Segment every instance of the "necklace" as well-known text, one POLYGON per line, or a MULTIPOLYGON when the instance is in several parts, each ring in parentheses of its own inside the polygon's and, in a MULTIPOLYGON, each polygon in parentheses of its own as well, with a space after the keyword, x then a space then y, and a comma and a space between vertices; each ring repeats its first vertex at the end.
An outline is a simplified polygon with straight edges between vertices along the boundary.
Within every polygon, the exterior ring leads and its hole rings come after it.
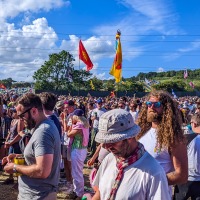
POLYGON ((158 154, 161 152, 161 147, 159 143, 158 142, 157 140, 156 145, 154 149, 154 152, 158 154))

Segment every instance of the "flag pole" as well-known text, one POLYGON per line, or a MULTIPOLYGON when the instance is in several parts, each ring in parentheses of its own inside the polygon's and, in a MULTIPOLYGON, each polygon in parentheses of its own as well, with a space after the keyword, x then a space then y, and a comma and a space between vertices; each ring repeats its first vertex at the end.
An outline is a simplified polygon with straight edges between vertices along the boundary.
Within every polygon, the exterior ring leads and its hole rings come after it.
MULTIPOLYGON (((80 93, 80 80, 79 80, 78 87, 78 97, 80 93)), ((80 57, 79 59, 79 73, 80 71, 80 57)), ((80 77, 79 75, 79 79, 82 77, 80 77)))
MULTIPOLYGON (((80 94, 80 75, 79 77, 78 90, 78 97, 80 94)), ((80 71, 80 56, 79 57, 79 73, 80 71)), ((81 39, 81 38, 80 36, 79 43, 81 39)), ((78 53, 80 54, 80 52, 78 53)), ((80 51, 80 50, 79 49, 79 51, 80 51)))

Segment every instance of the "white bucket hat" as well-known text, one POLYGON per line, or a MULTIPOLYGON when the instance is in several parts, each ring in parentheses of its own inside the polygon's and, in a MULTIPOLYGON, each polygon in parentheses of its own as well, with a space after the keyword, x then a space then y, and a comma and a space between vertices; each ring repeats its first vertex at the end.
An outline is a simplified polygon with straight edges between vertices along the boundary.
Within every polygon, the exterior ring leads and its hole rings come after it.
POLYGON ((134 123, 132 115, 128 112, 122 109, 114 109, 112 110, 104 113, 100 118, 99 123, 98 132, 95 138, 95 141, 99 143, 113 143, 121 141, 130 138, 135 137, 140 131, 140 127, 134 123))

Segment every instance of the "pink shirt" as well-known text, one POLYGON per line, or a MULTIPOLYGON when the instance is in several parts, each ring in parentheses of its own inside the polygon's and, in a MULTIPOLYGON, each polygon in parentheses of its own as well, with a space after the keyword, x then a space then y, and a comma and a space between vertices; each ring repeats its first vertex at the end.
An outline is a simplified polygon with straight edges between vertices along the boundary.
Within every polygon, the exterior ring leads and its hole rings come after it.
POLYGON ((76 129, 81 130, 82 130, 83 135, 83 139, 82 144, 85 148, 88 144, 89 140, 89 128, 85 128, 83 124, 80 122, 78 122, 74 125, 72 125, 72 129, 78 130, 76 129))

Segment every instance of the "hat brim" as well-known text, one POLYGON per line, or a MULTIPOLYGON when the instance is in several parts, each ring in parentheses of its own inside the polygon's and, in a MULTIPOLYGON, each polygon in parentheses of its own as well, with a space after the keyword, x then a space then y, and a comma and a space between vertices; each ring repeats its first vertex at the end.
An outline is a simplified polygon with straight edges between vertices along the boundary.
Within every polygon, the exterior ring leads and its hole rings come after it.
POLYGON ((96 136, 95 139, 96 142, 101 143, 114 143, 127 139, 134 137, 139 133, 141 129, 140 128, 138 125, 134 124, 134 126, 129 129, 126 130, 118 133, 107 133, 99 131, 96 136))

